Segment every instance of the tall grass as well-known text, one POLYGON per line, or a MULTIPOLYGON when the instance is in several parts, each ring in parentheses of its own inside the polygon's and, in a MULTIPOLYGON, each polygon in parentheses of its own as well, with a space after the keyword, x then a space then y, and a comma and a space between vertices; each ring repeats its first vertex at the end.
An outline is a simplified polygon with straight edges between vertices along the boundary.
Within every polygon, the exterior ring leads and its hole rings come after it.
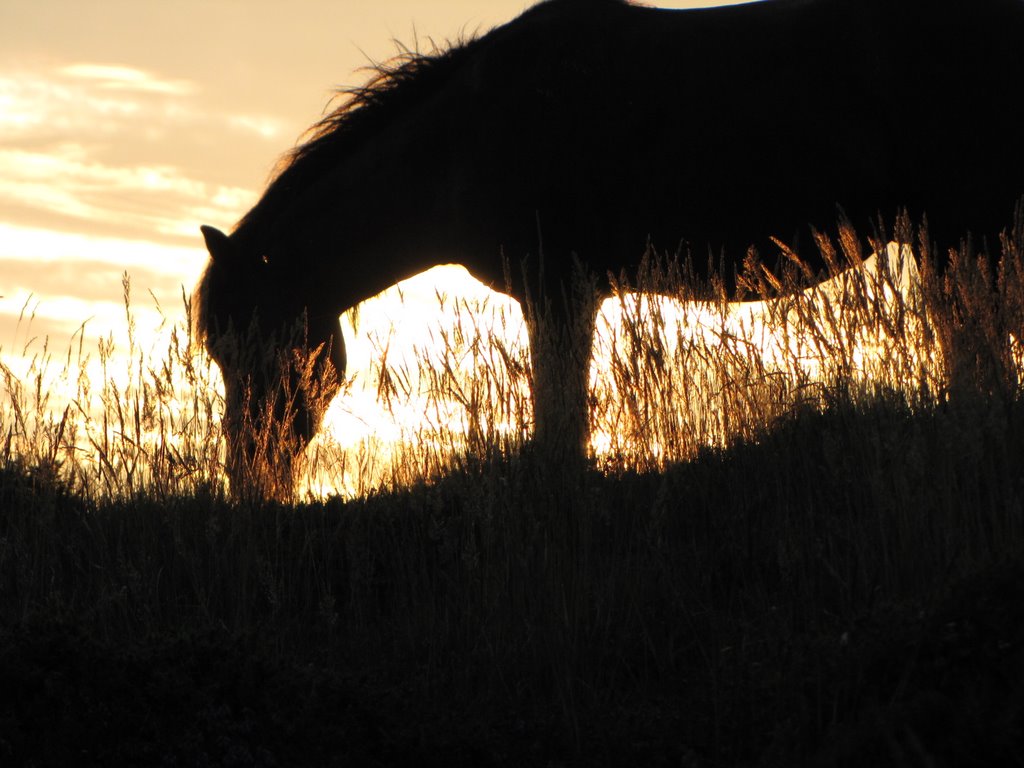
MULTIPOLYGON (((55 620, 76 623, 104 643, 123 643, 186 632, 211 633, 283 663, 316 664, 347 681, 385 737, 378 762, 518 763, 793 765, 815 753, 829 764, 917 764, 907 754, 941 755, 945 738, 966 739, 983 722, 986 758, 1013 756, 1016 709, 979 682, 984 677, 953 644, 968 624, 943 612, 956 585, 1021 556, 1023 542, 1024 412, 1021 408, 1019 343, 1024 316, 1024 216, 1019 216, 993 259, 965 245, 941 275, 925 238, 916 238, 905 223, 878 244, 880 267, 804 293, 807 278, 795 262, 771 274, 752 261, 742 280, 770 301, 736 310, 685 278, 686 269, 650 264, 635 287, 677 296, 712 295, 698 306, 619 295, 622 326, 600 328, 591 395, 597 460, 589 467, 556 466, 529 446, 528 350, 488 338, 474 310, 412 364, 391 360, 385 339, 374 375, 382 397, 396 407, 418 396, 426 413, 389 457, 319 442, 310 448, 310 472, 330 472, 357 497, 306 498, 302 504, 234 503, 224 491, 215 374, 182 333, 172 334, 171 360, 152 363, 133 353, 129 377, 117 384, 77 382, 71 362, 61 374, 77 386, 70 404, 47 417, 46 361, 40 357, 26 380, 5 369, 0 530, 0 626, 55 620), (921 722, 950 706, 958 716, 933 743, 921 722), (923 259, 919 284, 908 280, 904 245, 913 243, 923 259), (880 729, 858 731, 865 711, 880 712, 880 729), (941 662, 940 683, 924 674, 941 662)), ((836 272, 864 254, 846 229, 838 243, 819 242, 836 272)), ((1001 660, 1015 648, 999 623, 984 659, 1001 660)), ((334 742, 323 754, 358 755, 361 745, 334 742)))
MULTIPOLYGON (((799 405, 820 408, 842 396, 857 401, 890 392, 915 410, 938 406, 963 389, 1014 400, 1019 377, 1021 298, 1018 231, 1008 232, 999 261, 977 254, 971 242, 949 256, 950 269, 937 275, 926 238, 917 244, 925 274, 920 275, 910 249, 914 234, 905 221, 888 245, 880 239, 866 268, 849 269, 867 256, 854 232, 844 228, 837 243, 818 239, 831 279, 818 284, 795 255, 784 250, 784 271, 775 276, 758 260, 747 263, 739 284, 763 300, 731 304, 720 288, 696 285, 681 265, 645 259, 632 285, 623 281, 599 317, 590 385, 591 450, 606 470, 660 469, 694 457, 702 448, 755 439, 799 405)), ((217 369, 191 339, 188 301, 182 323, 163 322, 164 353, 139 346, 125 277, 125 338, 106 337, 92 353, 84 350, 84 332, 62 358, 55 359, 44 340, 38 350, 20 350, 27 368, 0 367, 5 395, 0 416, 5 459, 56 475, 79 495, 115 498, 150 493, 162 497, 223 490, 224 441, 220 428, 224 400, 217 369)), ((370 439, 343 449, 329 430, 310 447, 304 468, 303 498, 334 492, 359 496, 378 488, 402 488, 465 463, 467 456, 510 455, 522 449, 531 434, 531 370, 522 317, 504 307, 438 297, 448 316, 431 334, 429 344, 395 358, 389 337, 375 339, 370 375, 378 401, 394 418, 391 440, 370 439)), ((344 393, 334 410, 346 408, 344 393)))
MULTIPOLYGON (((220 427, 219 375, 209 358, 197 354, 190 338, 187 301, 185 321, 175 324, 164 319, 156 335, 168 345, 164 351, 142 348, 136 335, 136 323, 131 304, 130 283, 127 273, 123 278, 125 321, 122 339, 111 332, 100 339, 94 350, 86 350, 84 325, 76 334, 77 341, 61 359, 52 357, 46 339, 38 350, 32 348, 33 337, 19 353, 20 372, 0 360, 0 382, 5 396, 0 406, 0 435, 3 441, 2 462, 44 475, 82 498, 134 498, 140 495, 185 496, 216 488, 222 483, 224 448, 220 427)), ((20 321, 30 327, 32 318, 23 315, 20 321)))

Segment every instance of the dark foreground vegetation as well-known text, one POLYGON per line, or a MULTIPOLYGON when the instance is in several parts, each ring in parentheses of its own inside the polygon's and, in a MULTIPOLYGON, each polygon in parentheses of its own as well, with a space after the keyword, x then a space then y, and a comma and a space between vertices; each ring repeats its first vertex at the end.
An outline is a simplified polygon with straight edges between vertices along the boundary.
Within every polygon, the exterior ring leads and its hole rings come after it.
MULTIPOLYGON (((841 377, 724 444, 654 466, 607 460, 600 468, 558 464, 525 448, 464 453, 445 473, 357 498, 277 504, 230 500, 209 476, 180 493, 159 480, 196 463, 183 448, 151 452, 156 477, 99 492, 129 451, 89 438, 103 455, 92 487, 40 436, 25 449, 26 407, 5 410, 0 491, 0 765, 321 766, 992 766, 1024 763, 1024 408, 1008 330, 1021 328, 1020 249, 1009 243, 1010 261, 930 287, 945 297, 918 344, 947 343, 941 387, 845 386, 841 377)), ((50 426, 67 436, 67 411, 50 426)), ((133 419, 121 417, 121 440, 133 419)))
POLYGON ((1024 755, 1024 523, 1024 411, 1020 403, 951 405, 920 415, 881 399, 867 407, 838 404, 821 414, 800 412, 756 444, 740 445, 655 475, 539 472, 529 456, 482 463, 431 485, 346 503, 238 507, 213 497, 164 502, 86 503, 36 474, 9 465, 0 481, 0 755, 4 765, 795 765, 1011 765, 1024 755))

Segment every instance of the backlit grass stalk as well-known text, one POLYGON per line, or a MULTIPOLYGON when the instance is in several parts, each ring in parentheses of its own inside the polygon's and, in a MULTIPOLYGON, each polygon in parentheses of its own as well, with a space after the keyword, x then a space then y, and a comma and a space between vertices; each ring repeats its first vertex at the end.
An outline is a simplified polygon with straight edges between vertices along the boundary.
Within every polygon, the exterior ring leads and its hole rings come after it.
POLYGON ((222 485, 223 443, 220 428, 220 405, 215 370, 205 356, 196 357, 187 329, 188 321, 168 329, 166 319, 157 331, 166 333, 167 349, 159 355, 138 346, 127 275, 123 282, 126 324, 126 348, 122 348, 112 333, 98 341, 95 358, 84 352, 85 327, 76 332, 78 343, 69 350, 63 368, 55 371, 46 340, 21 377, 6 364, 1 367, 5 397, 0 405, 0 422, 4 436, 4 460, 47 471, 69 490, 88 498, 115 498, 151 495, 163 498, 216 490, 222 485))
MULTIPOLYGON (((996 261, 976 253, 971 244, 951 255, 949 272, 937 278, 926 236, 916 242, 924 265, 918 282, 906 248, 878 243, 877 271, 841 271, 864 258, 858 238, 847 227, 835 243, 819 236, 818 245, 835 278, 823 285, 808 288, 809 275, 794 254, 783 249, 783 269, 775 275, 753 259, 740 277, 740 285, 769 300, 759 304, 733 305, 716 298, 686 303, 682 300, 709 292, 686 277, 688 265, 646 261, 632 286, 623 285, 613 305, 621 319, 613 327, 599 320, 589 399, 596 457, 605 469, 657 469, 692 458, 705 446, 723 447, 739 440, 754 440, 796 408, 893 393, 914 409, 930 407, 970 391, 1011 400, 1017 395, 1022 331, 1021 225, 1019 220, 1002 241, 1003 257, 996 261)), ((5 399, 1 419, 6 459, 54 471, 76 492, 107 497, 223 491, 222 404, 216 368, 193 348, 187 323, 167 330, 168 351, 159 358, 139 348, 125 279, 127 354, 116 354, 112 336, 99 343, 97 367, 83 351, 82 338, 55 375, 46 342, 22 378, 4 366, 5 399), (65 402, 55 403, 55 392, 71 390, 65 402)), ((379 399, 389 408, 412 414, 397 446, 371 441, 346 452, 322 438, 307 453, 308 489, 366 491, 376 487, 405 487, 473 460, 516 453, 530 435, 529 354, 522 341, 521 318, 455 301, 452 322, 436 328, 432 346, 397 361, 387 341, 378 344, 374 371, 379 399)), ((895 236, 900 244, 916 239, 909 225, 902 221, 895 236)))

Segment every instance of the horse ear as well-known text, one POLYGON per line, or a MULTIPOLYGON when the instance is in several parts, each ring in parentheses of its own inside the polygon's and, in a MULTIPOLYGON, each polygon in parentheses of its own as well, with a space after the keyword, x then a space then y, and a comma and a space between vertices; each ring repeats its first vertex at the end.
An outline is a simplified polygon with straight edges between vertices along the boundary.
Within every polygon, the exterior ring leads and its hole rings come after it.
POLYGON ((224 264, 234 259, 234 248, 228 236, 216 228, 208 225, 202 225, 200 228, 205 241, 206 246, 212 259, 216 262, 224 264))

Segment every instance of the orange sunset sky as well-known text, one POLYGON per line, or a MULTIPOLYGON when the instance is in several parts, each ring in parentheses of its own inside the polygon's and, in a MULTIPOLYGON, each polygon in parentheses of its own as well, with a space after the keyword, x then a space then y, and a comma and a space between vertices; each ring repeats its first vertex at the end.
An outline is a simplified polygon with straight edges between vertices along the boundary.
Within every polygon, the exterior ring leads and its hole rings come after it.
MULTIPOLYGON (((384 60, 394 52, 393 37, 408 43, 483 31, 512 18, 530 4, 519 0, 291 0, 171 0, 165 3, 124 0, 5 0, 0 5, 0 296, 0 355, 15 356, 30 338, 50 337, 51 349, 65 350, 72 333, 86 320, 86 344, 124 324, 121 294, 121 272, 131 273, 134 303, 144 317, 153 306, 151 291, 169 316, 180 312, 182 286, 190 290, 207 258, 197 228, 204 222, 229 230, 259 195, 275 162, 321 114, 335 86, 360 84, 367 76, 356 71, 370 60, 384 60), (36 314, 29 330, 17 319, 24 308, 36 314)), ((661 5, 680 7, 716 4, 675 0, 661 5)))

